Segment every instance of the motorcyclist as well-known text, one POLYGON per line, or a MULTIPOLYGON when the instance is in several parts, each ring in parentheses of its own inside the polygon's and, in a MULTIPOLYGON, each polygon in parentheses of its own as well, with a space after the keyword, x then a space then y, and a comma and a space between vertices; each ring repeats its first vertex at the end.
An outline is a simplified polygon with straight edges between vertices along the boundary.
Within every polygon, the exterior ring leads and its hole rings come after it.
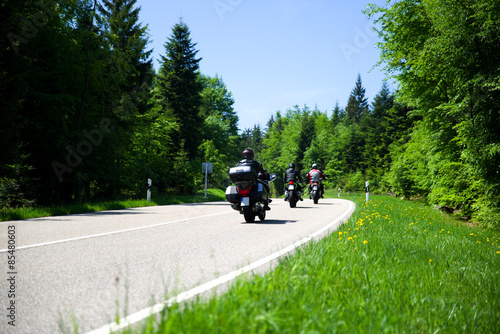
POLYGON ((311 188, 313 180, 314 181, 318 182, 320 188, 321 198, 323 198, 324 191, 324 187, 322 182, 320 181, 325 179, 327 179, 326 178, 323 173, 319 170, 317 165, 315 162, 312 166, 312 168, 309 172, 306 177, 309 182, 309 193, 311 193, 311 188))
MULTIPOLYGON (((293 181, 296 185, 297 193, 300 194, 299 197, 300 201, 304 201, 303 200, 300 193, 302 189, 302 188, 299 182, 303 182, 302 178, 299 171, 295 169, 295 165, 294 163, 290 163, 288 168, 285 172, 285 178, 284 176, 285 186, 284 190, 286 194, 287 192, 287 188, 288 182, 293 181)), ((286 195, 285 200, 286 201, 287 200, 287 196, 286 195)))
MULTIPOLYGON (((270 176, 267 170, 263 168, 261 164, 258 161, 254 160, 254 151, 249 148, 245 148, 242 153, 243 160, 239 161, 236 166, 252 166, 256 170, 257 174, 257 181, 263 184, 268 194, 270 193, 269 188, 267 182, 262 182, 270 179, 270 176)), ((272 202, 271 198, 267 198, 269 199, 264 201, 264 210, 271 210, 268 204, 272 202)))

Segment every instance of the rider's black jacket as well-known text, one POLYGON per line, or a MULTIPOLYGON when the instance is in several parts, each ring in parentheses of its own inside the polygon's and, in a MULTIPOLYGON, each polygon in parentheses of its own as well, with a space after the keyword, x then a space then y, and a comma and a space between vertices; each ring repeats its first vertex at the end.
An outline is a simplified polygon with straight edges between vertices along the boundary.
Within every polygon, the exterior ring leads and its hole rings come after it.
POLYGON ((288 168, 285 172, 285 182, 287 182, 292 181, 297 182, 297 180, 302 183, 302 179, 300 175, 299 171, 293 168, 288 168))

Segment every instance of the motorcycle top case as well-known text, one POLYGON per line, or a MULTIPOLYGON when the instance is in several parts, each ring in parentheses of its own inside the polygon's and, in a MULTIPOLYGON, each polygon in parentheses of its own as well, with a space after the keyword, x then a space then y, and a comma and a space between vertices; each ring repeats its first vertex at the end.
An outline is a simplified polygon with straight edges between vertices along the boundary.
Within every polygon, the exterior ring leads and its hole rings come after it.
POLYGON ((238 203, 238 194, 237 187, 235 186, 229 186, 226 188, 225 197, 226 195, 226 200, 231 203, 238 203))
POLYGON ((257 175, 256 171, 253 167, 249 166, 241 166, 237 167, 234 167, 230 168, 229 174, 231 182, 236 183, 236 182, 245 181, 252 181, 256 179, 257 175))

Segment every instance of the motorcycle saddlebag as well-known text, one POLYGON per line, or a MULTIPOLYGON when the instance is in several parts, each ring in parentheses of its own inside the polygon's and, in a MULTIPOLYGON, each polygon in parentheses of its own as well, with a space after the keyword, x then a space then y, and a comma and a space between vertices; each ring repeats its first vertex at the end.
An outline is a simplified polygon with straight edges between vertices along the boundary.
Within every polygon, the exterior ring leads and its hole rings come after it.
POLYGON ((228 186, 226 189, 225 196, 226 194, 226 200, 231 203, 238 203, 238 194, 237 187, 235 186, 228 186))
POLYGON ((234 167, 230 168, 229 174, 231 182, 236 183, 236 182, 245 181, 252 181, 256 179, 257 175, 257 174, 254 168, 250 166, 241 166, 237 167, 234 167))
POLYGON ((259 184, 254 185, 251 192, 251 197, 253 201, 260 202, 265 200, 268 198, 268 194, 262 183, 257 183, 259 184))

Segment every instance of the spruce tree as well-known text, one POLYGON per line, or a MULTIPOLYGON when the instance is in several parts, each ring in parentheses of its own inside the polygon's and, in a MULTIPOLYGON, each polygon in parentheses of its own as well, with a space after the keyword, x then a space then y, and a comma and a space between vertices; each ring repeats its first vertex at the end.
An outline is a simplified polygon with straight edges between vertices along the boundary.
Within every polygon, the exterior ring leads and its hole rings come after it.
POLYGON ((365 96, 365 89, 362 85, 362 82, 360 74, 358 74, 357 80, 348 100, 346 111, 348 118, 354 123, 358 123, 363 115, 369 112, 368 104, 368 100, 365 96))
POLYGON ((151 86, 153 75, 153 71, 151 55, 152 50, 146 50, 149 42, 147 35, 147 25, 143 27, 139 21, 140 7, 136 7, 137 0, 103 0, 103 5, 99 4, 98 8, 101 15, 98 21, 104 28, 104 34, 111 50, 110 75, 116 76, 116 87, 117 99, 113 105, 115 112, 119 112, 122 121, 135 112, 144 113, 146 96, 151 86))
POLYGON ((188 152, 188 156, 191 160, 196 157, 198 148, 201 143, 201 136, 203 120, 200 114, 200 108, 202 104, 202 100, 201 93, 203 89, 202 83, 199 77, 199 63, 202 58, 196 58, 197 51, 195 48, 196 44, 191 41, 189 27, 181 21, 173 26, 171 37, 165 45, 166 55, 161 57, 161 67, 157 77, 158 93, 162 111, 168 113, 179 125, 178 135, 174 136, 174 143, 181 151, 182 147, 188 152))
POLYGON ((147 25, 143 26, 139 21, 139 13, 141 8, 136 6, 136 0, 104 0, 98 6, 98 21, 109 48, 109 61, 106 67, 108 74, 112 79, 108 88, 110 92, 109 108, 107 108, 108 117, 114 120, 115 129, 108 139, 112 140, 112 145, 115 149, 108 154, 109 165, 114 167, 111 178, 111 192, 116 193, 136 182, 137 178, 146 176, 134 175, 139 170, 144 170, 145 159, 139 157, 136 148, 137 133, 146 133, 150 125, 145 120, 144 115, 149 111, 148 100, 154 76, 151 57, 152 50, 147 50, 148 40, 147 25))

